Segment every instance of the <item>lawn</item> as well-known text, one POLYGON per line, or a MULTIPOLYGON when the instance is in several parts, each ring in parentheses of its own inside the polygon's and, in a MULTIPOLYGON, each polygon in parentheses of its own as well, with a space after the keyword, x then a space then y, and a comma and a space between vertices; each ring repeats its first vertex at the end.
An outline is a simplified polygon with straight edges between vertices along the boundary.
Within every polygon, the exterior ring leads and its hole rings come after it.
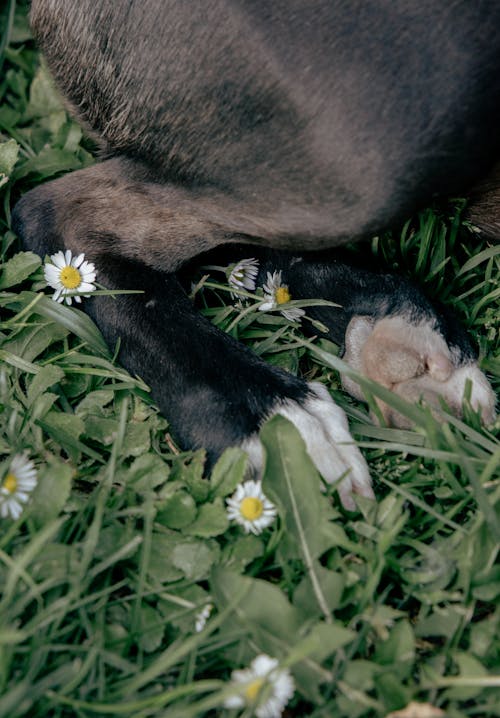
MULTIPOLYGON (((499 424, 485 428, 465 400, 464 420, 391 400, 416 423, 412 431, 375 426, 368 411, 380 389, 366 383, 367 405, 352 400, 340 390, 338 349, 318 327, 312 340, 279 314, 259 312, 257 299, 235 304, 221 275, 203 271, 192 278, 199 308, 217 325, 245 342, 267 360, 327 385, 349 416, 352 431, 370 465, 378 501, 361 501, 358 513, 345 512, 333 490, 325 490, 294 426, 277 416, 261 429, 267 458, 262 488, 278 513, 270 525, 255 535, 227 518, 226 501, 244 479, 247 457, 237 449, 227 450, 208 479, 203 478, 204 451, 181 452, 140 377, 132 377, 117 363, 115 347, 108 350, 95 326, 79 309, 54 302, 44 280, 42 259, 23 251, 10 228, 11 209, 21 194, 49 178, 94 163, 91 143, 64 111, 30 37, 24 4, 8 0, 0 11, 0 483, 7 481, 14 457, 25 457, 36 472, 37 484, 18 518, 0 516, 0 718, 176 717, 262 715, 271 694, 282 689, 285 717, 344 718, 486 718, 500 715, 500 472, 499 424), (269 680, 239 683, 232 671, 248 668, 262 653, 280 662, 269 680)), ((428 294, 453 307, 480 348, 481 364, 497 390, 500 377, 498 282, 500 253, 462 220, 466 201, 454 198, 419 213, 396 232, 375 238, 363 250, 423 286, 428 294)))

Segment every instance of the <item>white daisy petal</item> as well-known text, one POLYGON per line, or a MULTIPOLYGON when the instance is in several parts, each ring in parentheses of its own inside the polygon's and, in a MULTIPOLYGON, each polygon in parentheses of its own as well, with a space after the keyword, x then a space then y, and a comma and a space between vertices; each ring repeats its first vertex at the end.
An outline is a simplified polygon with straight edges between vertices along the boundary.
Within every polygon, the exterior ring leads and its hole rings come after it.
POLYGON ((80 268, 81 274, 85 275, 93 273, 95 274, 95 264, 86 260, 81 264, 80 268))
POLYGON ((53 296, 54 301, 71 305, 73 300, 81 304, 81 294, 87 296, 96 289, 94 282, 96 278, 95 264, 85 260, 83 253, 73 258, 70 249, 64 252, 60 251, 50 257, 52 264, 45 264, 44 273, 47 284, 56 290, 53 296))
POLYGON ((269 302, 265 302, 258 307, 259 311, 270 311, 276 308, 276 304, 271 301, 267 301, 269 302))
POLYGON ((29 493, 21 492, 23 491, 18 491, 16 495, 18 501, 22 503, 26 503, 29 497, 29 493))
POLYGON ((269 656, 265 654, 259 654, 252 662, 251 666, 253 670, 256 674, 260 676, 264 676, 273 669, 278 666, 278 660, 269 656))
POLYGON ((8 512, 13 520, 17 520, 20 516, 22 512, 22 509, 20 504, 13 500, 7 500, 6 504, 8 512))
POLYGON ((288 302, 292 299, 287 286, 283 284, 281 271, 276 271, 271 275, 268 271, 266 282, 263 287, 265 301, 259 307, 259 311, 269 311, 278 309, 283 316, 290 321, 296 321, 302 317, 305 313, 303 309, 295 307, 288 307, 288 302))
POLYGON ((55 288, 58 286, 57 283, 59 280, 59 276, 60 270, 54 265, 46 264, 44 267, 44 273, 45 279, 49 285, 55 288))
POLYGON ((64 252, 60 251, 57 252, 57 253, 51 256, 50 255, 50 260, 55 266, 59 268, 63 268, 66 264, 66 262, 64 252))
POLYGON ((37 482, 37 473, 33 462, 28 458, 26 454, 19 454, 14 456, 5 475, 0 481, 0 515, 3 519, 9 516, 17 521, 23 510, 23 505, 29 501, 30 494, 36 486, 37 482))
POLYGON ((288 309, 282 309, 281 312, 284 317, 290 321, 298 321, 301 317, 305 315, 305 311, 302 309, 297 307, 293 307, 288 309))
POLYGON ((255 658, 247 669, 233 671, 231 678, 235 689, 235 694, 227 699, 224 704, 226 708, 239 708, 245 706, 251 707, 256 706, 255 711, 256 718, 279 718, 295 691, 295 685, 289 670, 285 668, 280 668, 277 660, 266 655, 262 654, 255 658))
MULTIPOLYGON (((229 285, 230 286, 237 289, 243 289, 249 291, 255 290, 259 264, 258 260, 254 258, 250 258, 241 260, 235 264, 228 267, 226 271, 227 280, 229 285)), ((238 298, 238 294, 232 294, 232 298, 238 298)))
POLYGON ((210 615, 213 609, 213 605, 209 603, 204 606, 195 616, 195 632, 201 632, 205 626, 210 615))
POLYGON ((268 272, 267 275, 266 282, 263 286, 264 293, 270 299, 274 302, 276 301, 275 296, 277 291, 282 285, 282 274, 281 270, 273 272, 273 274, 268 272))
POLYGON ((226 499, 228 519, 242 526, 246 533, 260 534, 263 530, 272 524, 276 518, 277 512, 276 508, 263 492, 260 483, 252 480, 248 480, 239 485, 231 497, 226 499))

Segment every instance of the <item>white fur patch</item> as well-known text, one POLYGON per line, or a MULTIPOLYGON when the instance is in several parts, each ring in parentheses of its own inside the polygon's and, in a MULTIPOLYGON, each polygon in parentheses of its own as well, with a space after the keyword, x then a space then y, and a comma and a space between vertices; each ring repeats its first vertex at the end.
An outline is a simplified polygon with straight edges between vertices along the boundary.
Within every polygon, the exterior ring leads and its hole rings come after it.
POLYGON ((448 392, 452 395, 463 397, 466 390, 466 382, 471 381, 471 395, 470 402, 473 409, 480 410, 483 421, 487 424, 493 423, 496 416, 496 396, 489 381, 476 363, 474 363, 456 370, 448 381, 447 386, 448 392))
MULTIPOLYGON (((316 467, 326 481, 333 484, 338 482, 338 490, 341 501, 345 508, 353 511, 356 507, 352 494, 354 493, 374 499, 368 467, 360 451, 355 445, 348 428, 347 419, 342 409, 334 403, 326 388, 320 383, 314 382, 307 385, 312 395, 301 404, 294 401, 278 402, 268 416, 281 414, 296 426, 305 442, 308 452, 316 467)), ((262 473, 263 463, 263 449, 258 437, 254 436, 243 442, 242 447, 249 455, 251 464, 258 473, 262 473)))
POLYGON ((393 388, 396 393, 411 401, 417 401, 421 397, 431 406, 439 406, 439 396, 445 401, 457 416, 461 416, 463 398, 466 393, 467 383, 470 382, 470 403, 473 409, 480 412, 484 424, 491 424, 495 419, 495 395, 489 382, 477 364, 473 363, 454 370, 447 381, 440 382, 426 374, 421 377, 403 383, 393 388))
MULTIPOLYGON (((412 377, 402 377, 400 382, 396 382, 390 387, 394 392, 410 401, 418 401, 421 397, 432 406, 438 407, 440 397, 450 406, 457 415, 461 414, 462 403, 467 382, 471 382, 471 404, 474 409, 480 410, 483 421, 488 424, 495 419, 495 396, 487 378, 476 363, 472 363, 460 366, 458 358, 435 329, 431 320, 426 320, 414 325, 402 316, 395 316, 377 320, 367 317, 354 317, 350 322, 346 331, 344 360, 355 370, 379 382, 380 380, 375 371, 368 371, 366 365, 366 352, 369 346, 387 347, 389 357, 392 350, 408 351, 409 359, 413 355, 421 358, 425 370, 412 377)), ((358 384, 353 379, 343 376, 342 381, 345 390, 357 398, 363 400, 364 396, 358 384)), ((395 425, 406 426, 399 414, 393 414, 395 425)), ((383 373, 383 367, 374 367, 383 373)))

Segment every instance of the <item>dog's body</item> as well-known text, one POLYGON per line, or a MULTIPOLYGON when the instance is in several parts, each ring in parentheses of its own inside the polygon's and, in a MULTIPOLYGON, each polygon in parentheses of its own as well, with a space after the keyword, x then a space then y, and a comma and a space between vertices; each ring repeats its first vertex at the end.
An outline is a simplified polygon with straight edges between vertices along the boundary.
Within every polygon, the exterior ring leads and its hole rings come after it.
MULTIPOLYGON (((44 254, 65 247, 85 254, 96 263, 101 282, 111 288, 145 288, 145 297, 93 298, 88 308, 110 343, 121 337, 123 364, 145 377, 184 445, 205 446, 213 457, 229 444, 245 445, 256 465, 261 462, 256 433, 264 418, 279 411, 296 422, 324 476, 332 481, 351 468, 340 489, 344 503, 352 507, 351 491, 372 495, 367 470, 357 449, 337 443, 350 440, 345 420, 322 387, 312 386, 265 364, 197 316, 174 274, 186 260, 227 242, 298 252, 330 248, 389 227, 437 193, 462 192, 486 174, 499 154, 500 66, 500 6, 493 2, 446 2, 298 0, 261 1, 206 0, 189 3, 155 0, 32 0, 32 25, 52 71, 70 106, 102 146, 107 161, 34 190, 22 199, 15 211, 15 226, 27 245, 44 254)), ((474 381, 473 399, 488 419, 493 414, 493 396, 460 329, 436 313, 415 290, 392 278, 374 279, 353 270, 351 288, 340 266, 297 257, 290 264, 280 260, 286 282, 296 295, 332 298, 343 304, 342 333, 346 333, 346 357, 355 366, 407 397, 441 395, 458 405, 467 377, 474 381)))

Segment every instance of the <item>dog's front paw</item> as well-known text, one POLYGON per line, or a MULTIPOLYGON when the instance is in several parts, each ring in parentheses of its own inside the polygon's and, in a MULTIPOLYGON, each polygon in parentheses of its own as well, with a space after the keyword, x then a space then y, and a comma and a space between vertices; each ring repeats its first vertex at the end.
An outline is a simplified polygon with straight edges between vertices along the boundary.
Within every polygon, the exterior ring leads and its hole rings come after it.
MULTIPOLYGON (((461 416, 464 396, 468 395, 472 408, 480 412, 483 421, 488 424, 495 419, 495 395, 486 377, 472 357, 470 352, 463 352, 460 346, 447 343, 433 320, 423 319, 416 324, 400 314, 379 319, 356 316, 350 322, 346 331, 344 360, 356 370, 411 402, 422 400, 430 406, 438 409, 443 399, 457 416, 461 416)), ((376 400, 387 424, 407 429, 411 425, 408 419, 383 401, 376 400)), ((359 385, 351 378, 343 377, 344 388, 355 397, 363 399, 359 385)))
MULTIPOLYGON (((355 494, 374 499, 370 476, 367 464, 349 432, 347 421, 344 411, 334 403, 326 388, 321 383, 311 382, 308 386, 308 393, 305 399, 300 402, 292 399, 278 400, 269 413, 268 418, 276 414, 281 414, 296 426, 305 442, 309 456, 327 483, 336 484, 341 502, 346 509, 354 510, 356 506, 352 495, 355 494)), ((262 473, 263 463, 263 449, 258 437, 253 435, 243 443, 243 447, 248 453, 253 467, 258 474, 262 473)))

